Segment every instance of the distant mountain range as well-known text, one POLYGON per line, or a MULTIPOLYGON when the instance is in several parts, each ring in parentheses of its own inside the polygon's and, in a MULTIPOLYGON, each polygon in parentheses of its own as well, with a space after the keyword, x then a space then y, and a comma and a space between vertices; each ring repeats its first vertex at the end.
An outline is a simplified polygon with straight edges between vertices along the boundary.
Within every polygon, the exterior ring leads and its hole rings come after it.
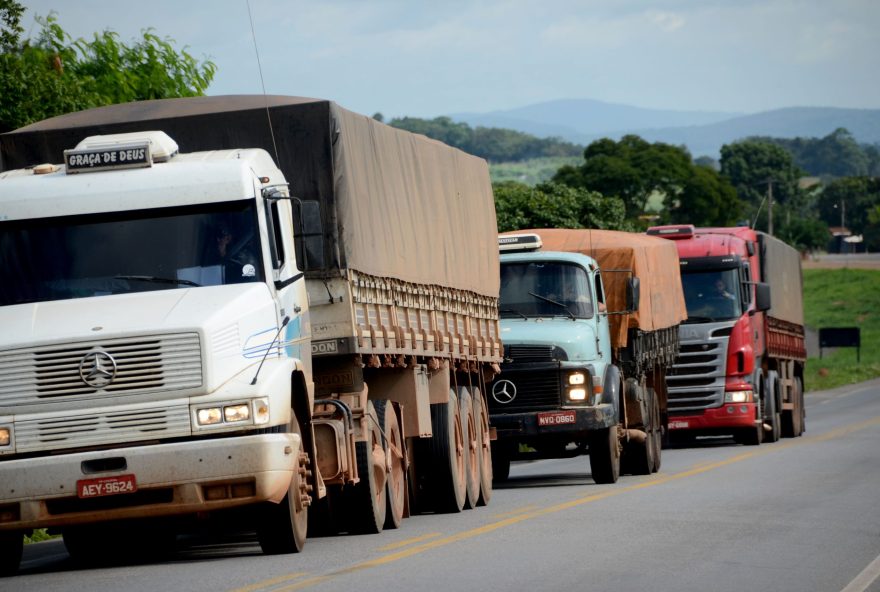
POLYGON ((482 113, 459 113, 450 115, 451 119, 475 126, 508 128, 542 137, 556 136, 583 145, 603 137, 617 139, 626 134, 636 134, 651 142, 659 141, 676 145, 686 145, 694 157, 705 155, 718 158, 721 146, 749 136, 767 136, 783 138, 808 137, 818 138, 826 136, 838 128, 847 128, 859 143, 880 144, 880 109, 855 109, 812 107, 793 107, 751 114, 723 112, 657 110, 585 99, 581 100, 558 100, 535 104, 515 109, 482 113))

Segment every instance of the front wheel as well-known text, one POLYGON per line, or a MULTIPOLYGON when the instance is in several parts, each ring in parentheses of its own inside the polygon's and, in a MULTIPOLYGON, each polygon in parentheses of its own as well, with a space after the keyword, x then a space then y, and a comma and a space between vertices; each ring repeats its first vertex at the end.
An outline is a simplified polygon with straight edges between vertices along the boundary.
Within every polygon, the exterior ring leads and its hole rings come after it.
POLYGON ((302 430, 292 410, 289 431, 300 436, 301 443, 296 464, 287 494, 279 504, 267 502, 259 508, 257 520, 257 537, 261 548, 265 554, 275 554, 296 553, 302 550, 306 541, 308 524, 308 495, 305 487, 309 461, 308 454, 302 449, 302 430))
POLYGON ((620 474, 620 445, 617 425, 596 431, 591 434, 589 445, 589 454, 592 478, 598 484, 608 484, 617 482, 620 474))
POLYGON ((782 416, 778 404, 778 395, 779 384, 777 376, 774 372, 770 372, 765 384, 764 401, 766 416, 766 420, 770 426, 770 430, 765 430, 764 436, 764 440, 771 443, 779 441, 782 430, 782 416))

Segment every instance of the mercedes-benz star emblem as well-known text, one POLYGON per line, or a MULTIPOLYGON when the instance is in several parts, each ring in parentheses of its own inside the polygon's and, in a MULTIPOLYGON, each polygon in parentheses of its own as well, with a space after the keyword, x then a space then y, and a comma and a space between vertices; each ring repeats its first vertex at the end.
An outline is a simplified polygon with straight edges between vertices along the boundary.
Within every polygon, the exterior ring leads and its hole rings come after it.
POLYGON ((79 365, 79 375, 84 383, 94 388, 102 388, 108 386, 115 379, 117 371, 117 365, 115 360, 109 353, 100 350, 90 352, 83 357, 79 365))
POLYGON ((513 382, 506 380, 499 380, 493 385, 492 394, 494 400, 501 404, 509 404, 515 399, 517 390, 513 382))

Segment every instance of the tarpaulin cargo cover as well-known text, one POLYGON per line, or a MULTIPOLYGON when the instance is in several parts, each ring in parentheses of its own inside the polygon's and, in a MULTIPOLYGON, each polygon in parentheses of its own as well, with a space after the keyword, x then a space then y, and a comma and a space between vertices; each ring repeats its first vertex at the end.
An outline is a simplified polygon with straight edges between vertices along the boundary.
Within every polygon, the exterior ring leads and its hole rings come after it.
POLYGON ((633 315, 610 315, 612 348, 626 347, 628 329, 637 328, 647 332, 675 326, 686 319, 687 315, 680 277, 679 261, 676 246, 672 241, 646 235, 616 231, 577 229, 538 229, 516 231, 516 233, 535 233, 541 237, 544 251, 576 252, 593 257, 599 265, 600 270, 608 270, 602 274, 609 311, 621 311, 625 309, 626 283, 631 274, 611 270, 631 270, 633 276, 640 279, 640 306, 633 315))
POLYGON ((148 130, 163 130, 177 142, 182 152, 235 148, 263 148, 274 157, 290 185, 290 194, 304 200, 318 200, 323 213, 325 269, 308 272, 313 277, 352 269, 361 273, 409 282, 460 289, 497 299, 499 282, 497 256, 495 210, 486 161, 422 136, 392 128, 368 117, 350 112, 327 100, 280 96, 217 96, 159 100, 113 105, 51 118, 0 136, 0 152, 4 169, 63 162, 63 152, 88 136, 148 130))
POLYGON ((771 308, 766 313, 771 317, 802 326, 804 321, 802 290, 802 279, 801 258, 798 251, 785 242, 759 231, 758 236, 761 252, 761 275, 762 281, 770 284, 771 298, 771 308))

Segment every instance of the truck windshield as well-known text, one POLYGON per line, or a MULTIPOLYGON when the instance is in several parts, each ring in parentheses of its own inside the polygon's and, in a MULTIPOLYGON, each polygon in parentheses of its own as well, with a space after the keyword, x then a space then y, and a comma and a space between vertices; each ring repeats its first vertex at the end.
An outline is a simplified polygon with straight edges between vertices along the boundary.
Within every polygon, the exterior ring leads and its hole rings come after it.
POLYGON ((682 281, 688 316, 688 322, 705 322, 738 319, 743 313, 742 306, 741 289, 736 268, 723 270, 692 271, 682 273, 682 281))
POLYGON ((564 316, 578 318, 591 318, 594 313, 588 274, 583 268, 577 265, 560 262, 521 262, 501 263, 501 286, 500 301, 501 317, 564 316))
POLYGON ((255 205, 254 201, 234 201, 193 206, 0 222, 0 306, 135 292, 262 281, 264 277, 255 205))

